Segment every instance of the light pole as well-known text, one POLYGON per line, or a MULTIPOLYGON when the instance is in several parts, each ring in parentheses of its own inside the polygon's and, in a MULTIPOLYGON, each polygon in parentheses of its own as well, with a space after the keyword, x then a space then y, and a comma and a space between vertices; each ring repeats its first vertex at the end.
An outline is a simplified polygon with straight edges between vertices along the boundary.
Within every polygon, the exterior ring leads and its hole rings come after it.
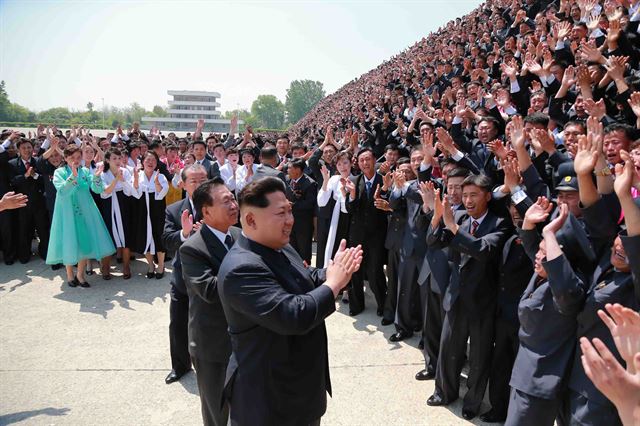
POLYGON ((102 123, 103 129, 105 126, 105 111, 104 102, 104 98, 101 98, 102 102, 102 123))

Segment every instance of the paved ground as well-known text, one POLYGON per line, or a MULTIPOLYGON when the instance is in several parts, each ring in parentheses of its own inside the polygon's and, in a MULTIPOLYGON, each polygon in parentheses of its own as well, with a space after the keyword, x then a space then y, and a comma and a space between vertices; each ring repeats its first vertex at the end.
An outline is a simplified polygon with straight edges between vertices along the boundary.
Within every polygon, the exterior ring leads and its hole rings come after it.
MULTIPOLYGON (((0 425, 15 424, 51 425, 56 424, 91 425, 201 425, 195 376, 191 372, 178 383, 166 386, 163 380, 169 370, 168 330, 169 278, 148 281, 142 274, 146 267, 138 261, 133 264, 134 277, 128 281, 121 280, 119 273, 109 282, 90 276, 91 289, 71 288, 64 285, 64 272, 51 270, 39 260, 33 260, 26 265, 0 266, 0 425)), ((323 421, 323 425, 448 425, 469 424, 460 417, 460 401, 448 408, 430 408, 424 403, 433 390, 433 381, 417 382, 412 377, 423 365, 417 337, 398 344, 387 342, 393 326, 381 327, 369 296, 367 311, 355 318, 348 317, 348 307, 339 302, 338 311, 327 319, 331 371, 334 393, 323 421)))

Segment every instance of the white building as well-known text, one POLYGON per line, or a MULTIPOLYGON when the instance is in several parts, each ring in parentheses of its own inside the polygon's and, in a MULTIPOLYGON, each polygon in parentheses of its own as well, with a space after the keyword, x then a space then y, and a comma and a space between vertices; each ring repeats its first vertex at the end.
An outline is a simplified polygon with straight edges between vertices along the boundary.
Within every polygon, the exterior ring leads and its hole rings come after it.
MULTIPOLYGON (((221 119, 221 112, 215 109, 221 106, 216 100, 222 96, 217 92, 176 90, 168 90, 168 95, 173 96, 173 100, 168 101, 168 117, 143 117, 141 127, 145 129, 149 129, 154 126, 163 131, 195 131, 197 120, 202 119, 206 120, 203 132, 229 133, 230 127, 230 120, 221 119)), ((239 125, 244 123, 239 121, 239 125)))

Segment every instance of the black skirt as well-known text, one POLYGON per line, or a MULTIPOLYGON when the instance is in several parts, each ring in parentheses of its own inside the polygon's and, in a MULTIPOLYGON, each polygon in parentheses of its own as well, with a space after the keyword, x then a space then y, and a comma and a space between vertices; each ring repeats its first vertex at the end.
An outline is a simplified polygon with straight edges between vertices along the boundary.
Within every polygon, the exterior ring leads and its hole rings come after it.
MULTIPOLYGON (((124 248, 133 248, 134 244, 134 236, 132 230, 132 205, 136 198, 124 194, 122 190, 119 191, 115 191, 115 196, 117 197, 119 209, 122 221, 122 227, 125 239, 124 244, 124 248)), ((118 247, 113 229, 112 210, 112 199, 114 196, 113 192, 111 197, 103 199, 101 197, 100 208, 103 219, 116 248, 118 247)))
POLYGON ((166 203, 164 198, 161 200, 155 200, 155 194, 149 193, 149 207, 148 212, 144 193, 140 199, 136 199, 134 209, 135 211, 134 216, 135 220, 134 225, 135 235, 134 239, 135 243, 134 252, 141 254, 145 254, 145 250, 147 245, 147 216, 149 216, 151 223, 151 228, 152 236, 155 248, 155 252, 167 252, 163 243, 162 236, 165 220, 166 203))

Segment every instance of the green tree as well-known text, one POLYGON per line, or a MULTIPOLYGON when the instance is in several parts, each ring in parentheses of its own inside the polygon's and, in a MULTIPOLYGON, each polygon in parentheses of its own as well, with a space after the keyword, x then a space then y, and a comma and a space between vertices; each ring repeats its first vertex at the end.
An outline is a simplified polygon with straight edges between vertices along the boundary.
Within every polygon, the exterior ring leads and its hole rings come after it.
POLYGON ((278 129, 282 128, 284 121, 284 113, 285 111, 284 104, 273 95, 259 95, 256 100, 252 103, 251 110, 251 115, 255 117, 261 127, 272 129, 278 129))
POLYGON ((296 80, 291 82, 290 86, 287 92, 285 104, 285 108, 288 115, 288 122, 293 124, 299 120, 321 100, 325 97, 325 93, 322 83, 318 81, 306 80, 296 80))
POLYGON ((156 105, 153 107, 152 114, 153 116, 158 117, 165 117, 168 115, 167 114, 166 110, 162 107, 158 105, 156 105))
POLYGON ((94 105, 93 103, 89 101, 86 106, 87 106, 87 110, 90 112, 94 111, 93 110, 94 105))
POLYGON ((42 111, 38 114, 37 118, 39 122, 46 123, 53 123, 51 124, 60 123, 66 123, 70 121, 72 117, 72 113, 68 108, 62 107, 57 107, 42 111))
POLYGON ((9 100, 8 95, 5 88, 5 84, 4 80, 0 82, 0 120, 5 121, 9 121, 9 117, 11 113, 11 103, 9 100))

